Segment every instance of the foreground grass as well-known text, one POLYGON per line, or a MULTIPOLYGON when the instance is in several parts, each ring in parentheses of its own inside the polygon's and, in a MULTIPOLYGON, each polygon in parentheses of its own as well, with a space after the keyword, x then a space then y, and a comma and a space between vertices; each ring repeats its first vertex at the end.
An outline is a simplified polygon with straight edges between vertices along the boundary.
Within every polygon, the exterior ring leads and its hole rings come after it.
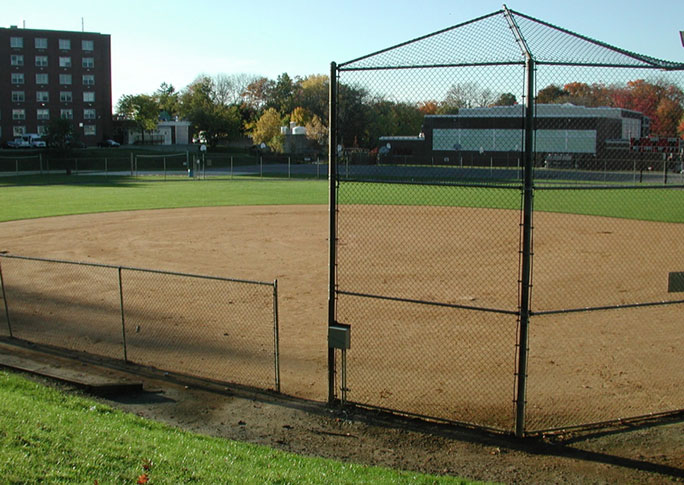
POLYGON ((89 399, 58 391, 5 372, 0 372, 0 474, 3 483, 147 483, 227 483, 470 483, 451 477, 438 477, 341 463, 325 459, 307 458, 261 446, 196 435, 118 411, 89 399))
MULTIPOLYGON (((59 183, 51 185, 30 185, 32 178, 21 179, 29 185, 2 185, 19 179, 6 178, 0 181, 0 222, 51 216, 130 210, 243 205, 327 204, 329 186, 325 180, 246 179, 193 181, 187 179, 170 181, 131 179, 127 177, 72 177, 62 177, 59 183)), ((665 222, 684 223, 684 190, 678 189, 665 190, 653 187, 641 189, 559 189, 540 188, 535 193, 535 210, 579 214, 665 222)), ((517 188, 459 187, 348 182, 340 185, 339 198, 341 204, 413 205, 477 207, 508 209, 521 209, 521 192, 517 188)))

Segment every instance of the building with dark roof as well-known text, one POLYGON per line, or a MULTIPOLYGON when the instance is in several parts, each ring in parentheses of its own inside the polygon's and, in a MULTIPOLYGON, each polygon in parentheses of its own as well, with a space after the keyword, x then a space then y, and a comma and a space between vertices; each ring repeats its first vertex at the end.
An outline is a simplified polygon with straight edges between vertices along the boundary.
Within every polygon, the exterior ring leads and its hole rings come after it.
MULTIPOLYGON (((457 115, 425 115, 421 134, 414 137, 383 136, 379 139, 380 152, 389 158, 410 163, 427 164, 431 163, 448 164, 506 164, 513 155, 522 151, 524 139, 524 107, 520 105, 461 109, 457 115)), ((617 144, 628 148, 630 140, 648 136, 650 129, 650 120, 640 112, 612 107, 589 107, 566 104, 537 104, 535 110, 535 150, 543 157, 558 157, 562 159, 578 161, 594 158, 617 144)))

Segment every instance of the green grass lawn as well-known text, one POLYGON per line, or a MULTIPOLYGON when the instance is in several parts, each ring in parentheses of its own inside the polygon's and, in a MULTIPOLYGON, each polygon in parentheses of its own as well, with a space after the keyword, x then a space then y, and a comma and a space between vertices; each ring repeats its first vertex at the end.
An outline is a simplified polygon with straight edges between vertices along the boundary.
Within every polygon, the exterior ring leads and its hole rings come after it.
POLYGON ((11 186, 0 187, 0 221, 4 221, 73 214, 149 209, 235 205, 323 204, 327 202, 327 181, 269 180, 166 181, 140 181, 123 177, 105 179, 101 177, 93 183, 11 186))
POLYGON ((6 372, 0 372, 0 480, 4 483, 132 483, 142 483, 147 479, 151 483, 236 483, 271 484, 340 483, 348 484, 371 483, 472 483, 451 477, 440 477, 348 464, 326 459, 304 457, 264 447, 194 434, 118 411, 91 399, 59 391, 6 372))
MULTIPOLYGON (((136 179, 125 177, 63 177, 54 185, 30 185, 36 178, 0 178, 0 221, 85 213, 150 209, 236 205, 265 205, 326 204, 328 196, 327 180, 240 179, 195 181, 186 179, 169 181, 136 179), (10 185, 19 181, 27 185, 10 185)), ((535 191, 535 206, 536 210, 680 223, 684 222, 684 189, 663 189, 651 187, 642 189, 558 189, 541 188, 535 191)), ((361 183, 341 183, 339 199, 342 204, 397 204, 499 208, 504 209, 520 209, 521 195, 518 188, 458 187, 397 184, 361 183)))

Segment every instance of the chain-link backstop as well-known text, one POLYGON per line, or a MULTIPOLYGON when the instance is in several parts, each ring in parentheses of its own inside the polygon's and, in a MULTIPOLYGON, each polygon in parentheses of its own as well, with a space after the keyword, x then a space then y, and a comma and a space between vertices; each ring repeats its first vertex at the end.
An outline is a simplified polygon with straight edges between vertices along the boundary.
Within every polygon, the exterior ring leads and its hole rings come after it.
POLYGON ((277 282, 269 283, 106 265, 0 255, 0 279, 3 305, 0 320, 0 335, 134 363, 212 380, 257 388, 280 391, 277 301, 277 282))
POLYGON ((683 343, 684 286, 679 283, 684 267, 684 167, 683 163, 684 65, 631 53, 504 8, 500 11, 342 64, 331 64, 330 172, 330 275, 329 328, 346 324, 351 338, 347 347, 331 336, 329 354, 329 397, 369 407, 524 434, 679 411, 684 408, 684 368, 678 356, 683 343))

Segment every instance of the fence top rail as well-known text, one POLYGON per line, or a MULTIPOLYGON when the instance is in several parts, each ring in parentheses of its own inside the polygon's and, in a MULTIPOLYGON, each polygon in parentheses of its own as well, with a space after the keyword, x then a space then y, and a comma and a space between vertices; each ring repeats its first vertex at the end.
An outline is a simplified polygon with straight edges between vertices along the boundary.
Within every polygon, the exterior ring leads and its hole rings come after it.
POLYGON ((180 152, 178 153, 161 153, 152 155, 150 154, 138 154, 134 156, 137 158, 165 158, 177 156, 186 156, 188 152, 180 152))
POLYGON ((39 158, 41 154, 32 154, 34 155, 14 156, 0 156, 0 160, 9 160, 28 159, 32 159, 39 158))
POLYGON ((544 191, 553 190, 650 190, 667 190, 684 189, 684 185, 678 184, 666 185, 661 182, 655 182, 638 185, 603 184, 599 184, 595 185, 582 183, 557 185, 550 182, 546 183, 542 180, 536 179, 535 189, 544 191))
POLYGON ((272 287, 277 283, 271 282, 221 277, 169 271, 133 267, 98 263, 71 261, 47 258, 31 257, 18 255, 0 254, 0 258, 13 259, 71 265, 94 267, 123 270, 150 273, 184 277, 238 283, 272 287))

